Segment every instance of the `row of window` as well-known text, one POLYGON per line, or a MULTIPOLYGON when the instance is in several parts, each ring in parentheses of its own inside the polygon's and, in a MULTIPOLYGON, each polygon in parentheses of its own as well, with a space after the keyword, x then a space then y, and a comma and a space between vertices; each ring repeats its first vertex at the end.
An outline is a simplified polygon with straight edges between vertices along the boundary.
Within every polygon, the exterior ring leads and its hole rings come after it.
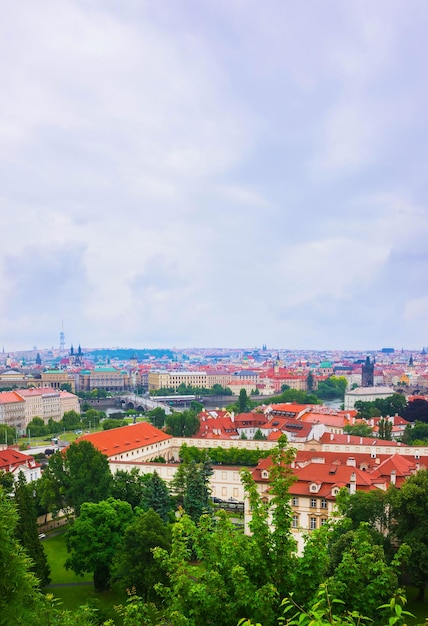
MULTIPOLYGON (((327 518, 325 517, 319 518, 314 516, 310 516, 312 517, 309 517, 309 522, 308 527, 310 530, 314 530, 318 528, 318 519, 321 527, 327 523, 327 518)), ((300 528, 299 521, 299 516, 300 515, 294 514, 292 518, 292 528, 296 529, 300 528)))
MULTIPOLYGON (((313 508, 318 508, 318 503, 319 501, 320 508, 323 509, 327 509, 328 507, 327 500, 324 498, 320 499, 320 500, 316 498, 311 498, 310 501, 310 507, 313 508)), ((297 496, 293 496, 292 501, 292 506, 298 506, 299 504, 299 499, 297 496)))

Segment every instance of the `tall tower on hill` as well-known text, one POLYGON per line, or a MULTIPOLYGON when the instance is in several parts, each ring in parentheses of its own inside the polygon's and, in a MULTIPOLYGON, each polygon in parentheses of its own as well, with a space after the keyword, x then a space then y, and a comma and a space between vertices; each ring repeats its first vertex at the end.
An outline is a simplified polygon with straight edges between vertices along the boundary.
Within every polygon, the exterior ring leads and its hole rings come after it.
POLYGON ((362 366, 362 387, 374 387, 374 359, 372 363, 368 355, 365 362, 362 366))
POLYGON ((62 352, 65 348, 65 336, 63 322, 62 320, 62 326, 60 334, 60 345, 59 347, 62 352))

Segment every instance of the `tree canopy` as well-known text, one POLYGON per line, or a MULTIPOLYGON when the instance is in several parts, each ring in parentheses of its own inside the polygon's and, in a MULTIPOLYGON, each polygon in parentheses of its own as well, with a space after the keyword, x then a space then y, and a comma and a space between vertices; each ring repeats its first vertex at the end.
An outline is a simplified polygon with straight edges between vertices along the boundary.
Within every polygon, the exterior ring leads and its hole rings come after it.
POLYGON ((79 515, 81 505, 86 502, 98 502, 107 498, 111 487, 112 477, 107 457, 99 451, 89 441, 83 440, 72 444, 63 452, 58 452, 51 456, 47 467, 44 471, 40 480, 40 495, 42 503, 46 505, 49 510, 55 513, 62 509, 69 511, 74 511, 75 515, 79 515))
POLYGON ((137 594, 147 601, 158 601, 158 595, 155 590, 155 584, 167 584, 166 574, 162 566, 153 558, 153 549, 158 546, 169 553, 171 546, 171 533, 170 526, 165 524, 160 517, 152 508, 137 516, 133 522, 127 526, 117 552, 114 558, 112 569, 112 579, 119 582, 126 589, 135 588, 137 594))
POLYGON ((126 528, 132 520, 132 509, 129 503, 110 498, 97 503, 86 502, 81 505, 80 515, 74 521, 67 533, 67 548, 70 554, 65 564, 66 568, 71 569, 77 574, 93 573, 94 584, 95 590, 102 591, 109 588, 112 562, 118 545, 126 528))

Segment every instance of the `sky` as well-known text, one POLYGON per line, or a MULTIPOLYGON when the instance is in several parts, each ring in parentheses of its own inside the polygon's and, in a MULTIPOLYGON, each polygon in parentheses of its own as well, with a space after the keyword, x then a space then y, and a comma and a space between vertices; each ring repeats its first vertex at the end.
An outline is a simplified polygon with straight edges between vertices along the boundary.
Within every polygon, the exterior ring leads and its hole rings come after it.
POLYGON ((363 350, 390 347, 421 350, 428 342, 428 4, 423 0, 325 0, 120 0, 3 0, 0 27, 0 344, 6 351, 58 347, 60 330, 64 329, 66 346, 99 347, 249 347, 363 350))

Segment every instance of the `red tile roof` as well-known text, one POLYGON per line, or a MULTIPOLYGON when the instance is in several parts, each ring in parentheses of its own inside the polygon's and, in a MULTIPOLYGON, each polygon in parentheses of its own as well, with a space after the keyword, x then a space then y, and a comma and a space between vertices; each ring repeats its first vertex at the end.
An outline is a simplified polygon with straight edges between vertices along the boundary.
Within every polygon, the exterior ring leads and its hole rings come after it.
POLYGON ((76 441, 86 440, 91 442, 94 446, 108 457, 114 456, 132 450, 148 446, 172 438, 171 436, 156 428, 152 425, 146 422, 141 422, 113 429, 81 436, 76 441))
POLYGON ((9 392, 1 392, 0 395, 0 402, 1 404, 12 403, 16 403, 20 402, 23 403, 24 401, 15 391, 11 391, 9 392))
POLYGON ((33 457, 22 453, 12 448, 8 448, 0 451, 0 470, 6 471, 10 471, 14 469, 23 465, 30 467, 36 465, 33 457))

